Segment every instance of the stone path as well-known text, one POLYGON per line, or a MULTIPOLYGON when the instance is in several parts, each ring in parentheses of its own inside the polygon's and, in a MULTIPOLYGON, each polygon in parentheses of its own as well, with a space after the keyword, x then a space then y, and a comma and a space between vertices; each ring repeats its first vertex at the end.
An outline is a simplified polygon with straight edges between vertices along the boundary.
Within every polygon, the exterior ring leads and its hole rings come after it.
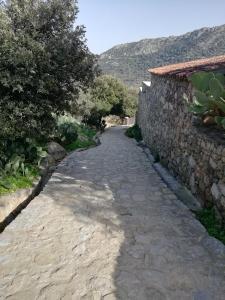
POLYGON ((0 236, 0 299, 32 300, 37 299, 88 299, 157 300, 165 299, 178 300, 192 299, 197 300, 225 300, 225 253, 223 245, 207 235, 205 230, 187 209, 165 185, 153 169, 140 148, 131 140, 124 136, 124 129, 113 127, 102 136, 102 144, 98 147, 70 155, 67 159, 63 161, 44 190, 5 230, 0 236))

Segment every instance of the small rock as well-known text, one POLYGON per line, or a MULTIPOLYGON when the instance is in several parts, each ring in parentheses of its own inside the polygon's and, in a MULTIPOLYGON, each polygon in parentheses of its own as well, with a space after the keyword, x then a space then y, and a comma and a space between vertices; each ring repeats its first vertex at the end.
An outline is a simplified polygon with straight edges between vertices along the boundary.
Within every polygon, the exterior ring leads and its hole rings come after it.
POLYGON ((210 166, 214 169, 218 168, 217 167, 217 165, 211 157, 209 162, 210 164, 210 166))
POLYGON ((41 162, 41 168, 45 169, 49 167, 54 165, 56 162, 52 155, 48 154, 41 162))
POLYGON ((217 184, 214 183, 212 186, 211 191, 213 198, 215 198, 217 200, 220 198, 221 194, 221 193, 217 185, 217 184))
POLYGON ((189 165, 191 168, 195 168, 196 164, 196 163, 193 157, 191 155, 189 158, 189 165))
POLYGON ((193 175, 191 175, 189 183, 191 188, 191 191, 194 195, 196 193, 195 178, 194 173, 191 174, 193 175))
POLYGON ((66 151, 62 146, 57 143, 52 141, 53 142, 48 143, 47 147, 47 151, 52 157, 55 161, 57 161, 63 159, 66 155, 66 151))

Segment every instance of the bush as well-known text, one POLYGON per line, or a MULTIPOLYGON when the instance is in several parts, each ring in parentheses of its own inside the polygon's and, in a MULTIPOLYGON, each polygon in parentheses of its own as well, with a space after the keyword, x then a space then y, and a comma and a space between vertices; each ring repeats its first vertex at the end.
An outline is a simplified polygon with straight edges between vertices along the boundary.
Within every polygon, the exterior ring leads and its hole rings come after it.
POLYGON ((63 145, 67 145, 72 143, 76 141, 78 137, 78 134, 77 127, 74 123, 68 122, 64 122, 66 123, 59 124, 56 132, 56 136, 59 143, 63 145))
POLYGON ((99 130, 101 127, 102 122, 102 118, 104 114, 100 111, 99 111, 96 108, 92 109, 90 114, 86 116, 85 115, 82 121, 83 123, 91 127, 94 127, 99 130))
POLYGON ((35 0, 31 1, 23 0, 14 0, 12 1, 0 1, 0 119, 0 126, 1 136, 9 137, 35 137, 39 135, 43 136, 51 133, 56 124, 53 114, 58 115, 65 111, 69 111, 72 102, 78 98, 79 90, 85 90, 92 82, 97 72, 96 68, 95 57, 86 46, 85 33, 83 26, 76 26, 75 21, 78 13, 77 0, 35 0))
POLYGON ((43 158, 47 155, 47 153, 42 146, 41 146, 35 141, 28 138, 5 139, 1 138, 0 141, 0 176, 7 174, 15 175, 20 174, 24 175, 28 173, 29 169, 28 166, 32 165, 34 166, 38 166, 43 158))
POLYGON ((135 124, 135 125, 131 127, 126 130, 126 135, 131 138, 135 138, 138 142, 142 140, 142 135, 141 130, 137 124, 135 124))
POLYGON ((196 215, 198 219, 205 227, 210 235, 216 238, 221 241, 225 244, 225 227, 221 224, 216 215, 214 208, 206 208, 196 213, 196 215))

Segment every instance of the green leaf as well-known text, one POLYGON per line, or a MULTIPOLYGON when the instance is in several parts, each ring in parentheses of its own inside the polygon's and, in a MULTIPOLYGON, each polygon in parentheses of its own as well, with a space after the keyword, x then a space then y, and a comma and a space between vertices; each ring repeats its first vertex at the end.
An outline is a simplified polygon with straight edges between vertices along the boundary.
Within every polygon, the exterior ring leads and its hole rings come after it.
POLYGON ((205 92, 208 90, 209 90, 209 82, 213 77, 214 79, 214 74, 211 72, 197 72, 199 73, 194 73, 190 78, 190 80, 195 88, 200 91, 205 92))
POLYGON ((194 105, 190 105, 188 109, 189 111, 193 113, 202 115, 203 114, 207 112, 207 108, 205 107, 193 104, 194 105))
POLYGON ((213 96, 216 100, 223 96, 224 92, 224 89, 222 85, 218 79, 214 78, 212 78, 209 83, 210 91, 213 96))
POLYGON ((214 119, 217 124, 221 126, 222 126, 223 121, 225 121, 225 117, 218 116, 217 115, 214 119))
POLYGON ((225 113, 225 101, 224 101, 221 99, 217 101, 216 104, 219 109, 223 112, 225 113))
POLYGON ((210 102, 208 96, 206 96, 206 94, 202 92, 197 90, 196 92, 195 90, 195 95, 198 103, 203 106, 209 106, 210 102))
POLYGON ((24 176, 28 176, 29 174, 29 170, 30 169, 26 168, 24 170, 24 176))
POLYGON ((217 73, 216 75, 215 73, 215 77, 224 87, 225 83, 225 76, 221 73, 217 73))
POLYGON ((0 186, 4 187, 6 189, 10 189, 12 186, 10 182, 6 181, 0 181, 0 186))

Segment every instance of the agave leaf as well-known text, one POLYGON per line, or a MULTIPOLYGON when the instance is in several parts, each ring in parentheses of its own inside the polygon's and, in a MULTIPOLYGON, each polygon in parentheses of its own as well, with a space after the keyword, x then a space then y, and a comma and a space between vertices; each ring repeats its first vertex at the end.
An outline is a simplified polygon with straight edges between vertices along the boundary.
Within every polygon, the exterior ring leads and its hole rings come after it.
POLYGON ((19 159, 12 164, 12 168, 15 175, 17 173, 20 167, 20 160, 19 159))
POLYGON ((24 177, 25 174, 25 166, 23 161, 20 166, 24 177))
POLYGON ((29 174, 29 169, 26 167, 24 170, 24 176, 28 176, 29 174))
POLYGON ((10 162, 8 162, 5 166, 5 172, 8 173, 10 172, 12 167, 12 163, 10 162))
POLYGON ((4 187, 6 189, 10 189, 12 185, 11 184, 11 183, 7 181, 1 180, 0 182, 0 186, 4 187))
POLYGON ((45 158, 47 155, 47 151, 41 150, 43 151, 39 152, 39 157, 41 158, 45 158))

